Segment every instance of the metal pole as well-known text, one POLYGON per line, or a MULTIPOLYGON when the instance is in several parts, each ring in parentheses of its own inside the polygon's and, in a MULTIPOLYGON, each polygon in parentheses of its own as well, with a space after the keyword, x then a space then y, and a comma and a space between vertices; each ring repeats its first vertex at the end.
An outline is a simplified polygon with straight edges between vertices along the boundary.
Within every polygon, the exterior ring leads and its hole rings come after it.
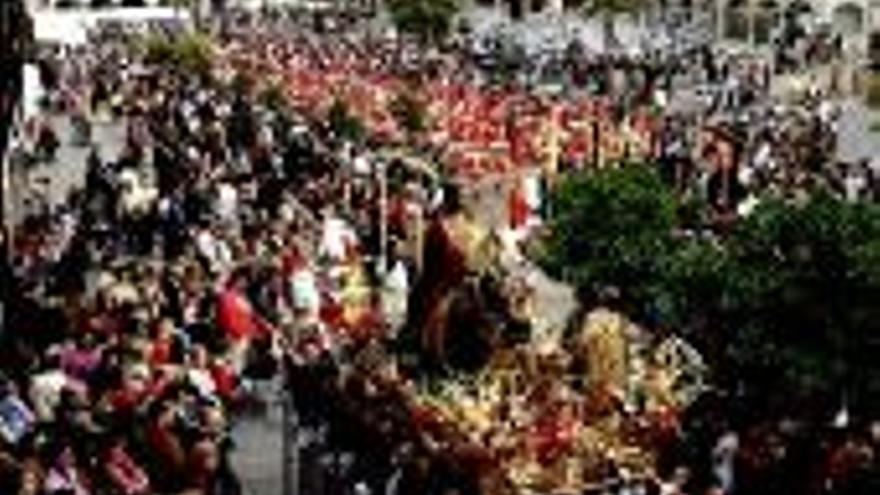
POLYGON ((748 45, 750 49, 754 49, 756 45, 756 26, 757 24, 756 19, 758 12, 758 7, 755 0, 753 0, 747 5, 748 37, 748 45))
POLYGON ((715 0, 715 12, 716 16, 715 31, 716 42, 722 42, 726 36, 726 18, 727 12, 725 0, 715 0))
POLYGON ((387 256, 388 234, 388 200, 387 167, 383 160, 376 164, 379 174, 379 202, 380 228, 379 243, 380 243, 378 255, 377 272, 383 278, 387 272, 387 256))

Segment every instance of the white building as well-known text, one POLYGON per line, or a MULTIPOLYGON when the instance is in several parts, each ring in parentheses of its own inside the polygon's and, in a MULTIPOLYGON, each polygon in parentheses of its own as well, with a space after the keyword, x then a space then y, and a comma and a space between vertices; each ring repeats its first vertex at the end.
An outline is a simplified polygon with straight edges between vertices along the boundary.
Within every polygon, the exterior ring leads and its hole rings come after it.
MULTIPOLYGON (((880 0, 665 0, 666 7, 678 10, 689 10, 694 14, 707 14, 712 17, 718 39, 736 39, 756 45, 766 43, 774 29, 779 26, 786 12, 795 12, 815 26, 825 26, 834 34, 840 34, 851 43, 863 44, 871 30, 880 31, 880 0)), ((590 0, 474 0, 475 5, 492 6, 515 17, 521 17, 540 12, 560 12, 590 0)), ((660 2, 655 0, 645 8, 650 13, 656 13, 660 7, 660 2)))
POLYGON ((822 28, 834 35, 840 34, 848 44, 862 46, 870 31, 880 28, 880 1, 876 0, 714 0, 714 7, 716 18, 721 20, 716 25, 718 36, 726 38, 739 38, 754 44, 760 44, 766 42, 772 29, 778 26, 785 15, 796 14, 809 25, 818 28, 822 28))

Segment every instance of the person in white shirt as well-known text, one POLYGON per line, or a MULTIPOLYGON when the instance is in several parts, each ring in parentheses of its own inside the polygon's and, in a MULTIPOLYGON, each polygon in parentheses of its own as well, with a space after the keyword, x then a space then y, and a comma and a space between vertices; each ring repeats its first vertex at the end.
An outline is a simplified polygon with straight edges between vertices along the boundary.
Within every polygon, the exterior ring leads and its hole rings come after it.
POLYGON ((867 187, 867 179, 862 170, 855 169, 854 167, 849 167, 846 173, 844 180, 845 196, 847 201, 852 202, 857 202, 867 187))
POLYGON ((59 357, 55 355, 49 355, 43 372, 32 376, 30 381, 29 396, 30 400, 33 405, 36 416, 40 421, 47 422, 53 421, 55 417, 55 409, 60 402, 61 392, 69 385, 69 380, 66 374, 61 370, 59 357))
POLYGON ((319 255, 326 257, 335 262, 339 262, 345 259, 347 246, 355 241, 353 232, 348 225, 346 221, 339 217, 330 209, 326 214, 323 224, 322 237, 319 249, 319 255))
POLYGON ((321 299, 316 277, 313 271, 307 266, 302 266, 295 270, 290 278, 290 284, 292 295, 294 309, 298 315, 298 319, 304 324, 310 324, 317 323, 320 309, 321 299))
POLYGON ((530 211, 527 223, 527 227, 535 227, 541 225, 541 219, 539 213, 541 210, 541 204, 542 200, 540 179, 538 175, 529 175, 523 178, 523 187, 525 199, 530 211))
POLYGON ((216 188, 216 200, 214 209, 217 216, 224 222, 229 225, 236 223, 238 211, 238 191, 233 185, 227 182, 220 182, 216 188))
POLYGON ((216 392, 216 384, 208 368, 209 364, 207 351, 204 346, 197 344, 192 347, 189 358, 186 370, 186 379, 198 390, 200 397, 213 397, 216 392))
POLYGON ((406 317, 408 308, 407 304, 407 300, 409 292, 409 274, 406 266, 402 260, 397 260, 385 280, 385 293, 383 299, 383 310, 388 317, 392 328, 395 330, 403 324, 406 317))
POLYGON ((720 437, 717 441, 712 453, 712 471, 717 479, 721 493, 731 493, 734 487, 734 463, 739 447, 739 438, 737 432, 729 431, 720 437))

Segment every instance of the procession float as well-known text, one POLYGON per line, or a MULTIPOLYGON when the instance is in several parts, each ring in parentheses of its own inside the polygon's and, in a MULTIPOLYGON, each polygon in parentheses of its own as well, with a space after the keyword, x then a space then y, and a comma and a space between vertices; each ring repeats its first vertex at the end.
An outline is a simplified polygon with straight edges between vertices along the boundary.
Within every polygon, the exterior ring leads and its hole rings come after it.
POLYGON ((502 265, 496 236, 479 228, 463 211, 453 211, 436 218, 427 228, 424 250, 427 263, 410 296, 410 313, 394 343, 377 340, 349 345, 346 363, 338 367, 322 360, 300 365, 294 373, 303 408, 322 407, 315 415, 330 419, 341 439, 355 441, 369 459, 392 458, 406 471, 399 493, 435 493, 437 482, 465 493, 496 495, 592 493, 607 488, 610 483, 654 483, 659 453, 677 439, 680 415, 704 390, 705 368, 700 355, 680 337, 655 335, 612 310, 600 307, 575 318, 569 329, 545 328, 534 308, 534 291, 517 275, 502 265), (320 394, 326 406, 315 406, 315 394, 320 394))

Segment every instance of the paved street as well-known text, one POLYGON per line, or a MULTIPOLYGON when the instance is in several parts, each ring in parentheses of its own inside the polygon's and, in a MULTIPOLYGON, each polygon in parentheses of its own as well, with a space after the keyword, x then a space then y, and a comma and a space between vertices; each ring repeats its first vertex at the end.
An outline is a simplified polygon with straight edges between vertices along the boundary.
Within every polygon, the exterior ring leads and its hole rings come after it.
MULTIPOLYGON (((89 149, 85 147, 72 145, 70 137, 71 133, 70 119, 66 116, 53 116, 51 122, 60 139, 60 145, 54 162, 37 164, 25 174, 19 169, 17 173, 12 173, 12 183, 11 214, 14 221, 21 220, 22 207, 32 187, 43 179, 47 179, 48 188, 46 197, 55 205, 62 203, 74 189, 83 187, 85 179, 86 161, 89 149)), ((125 134, 124 126, 117 122, 93 123, 93 139, 98 146, 102 157, 105 161, 115 160, 121 152, 124 144, 125 134)))
POLYGON ((871 132, 870 127, 873 122, 880 121, 880 112, 871 113, 864 105, 857 101, 850 99, 842 103, 841 108, 842 113, 838 138, 838 156, 841 160, 851 162, 866 158, 880 157, 880 132, 871 132))
POLYGON ((232 463, 243 484, 244 495, 283 495, 282 476, 282 464, 283 416, 281 404, 276 397, 266 397, 268 405, 266 413, 256 413, 240 417, 236 422, 233 431, 233 438, 236 446, 232 456, 232 463))

